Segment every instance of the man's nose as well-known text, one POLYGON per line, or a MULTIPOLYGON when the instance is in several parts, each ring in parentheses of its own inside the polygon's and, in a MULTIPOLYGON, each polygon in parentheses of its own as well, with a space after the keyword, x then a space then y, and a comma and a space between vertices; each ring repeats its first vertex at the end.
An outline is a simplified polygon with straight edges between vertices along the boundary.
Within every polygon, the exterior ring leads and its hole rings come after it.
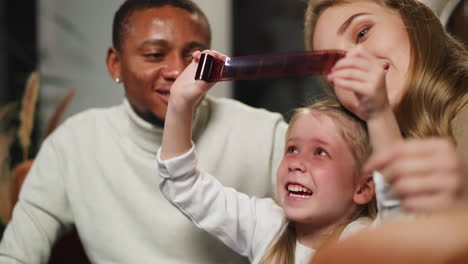
POLYGON ((187 64, 182 57, 182 56, 177 55, 173 55, 168 58, 166 65, 162 71, 163 76, 166 80, 175 81, 185 68, 187 64))

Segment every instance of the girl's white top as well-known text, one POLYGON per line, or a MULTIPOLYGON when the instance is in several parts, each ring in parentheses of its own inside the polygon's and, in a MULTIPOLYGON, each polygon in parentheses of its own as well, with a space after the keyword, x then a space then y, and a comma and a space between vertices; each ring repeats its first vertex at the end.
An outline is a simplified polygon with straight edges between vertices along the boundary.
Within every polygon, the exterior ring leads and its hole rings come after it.
MULTIPOLYGON (((223 186, 216 178, 198 168, 194 146, 188 152, 180 156, 164 161, 160 159, 160 149, 158 153, 158 162, 161 179, 160 188, 165 197, 198 227, 205 230, 220 240, 238 253, 247 257, 251 263, 258 263, 267 250, 287 226, 288 222, 281 207, 269 198, 250 197, 231 188, 223 186)), ((372 224, 371 218, 363 217, 349 224, 342 233, 341 238, 348 236, 372 224)), ((316 250, 307 247, 297 242, 295 251, 296 263, 308 263, 316 250)))

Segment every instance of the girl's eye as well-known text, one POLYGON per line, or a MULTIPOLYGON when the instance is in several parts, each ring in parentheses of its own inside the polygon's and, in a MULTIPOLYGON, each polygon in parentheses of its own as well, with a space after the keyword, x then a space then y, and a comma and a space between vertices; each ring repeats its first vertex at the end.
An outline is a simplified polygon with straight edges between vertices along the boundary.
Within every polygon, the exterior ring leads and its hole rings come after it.
POLYGON ((359 42, 365 37, 369 30, 369 28, 365 28, 364 30, 360 31, 357 35, 356 41, 359 42))
POLYGON ((328 156, 328 154, 325 150, 321 148, 317 148, 315 152, 315 155, 324 156, 328 156))
POLYGON ((291 146, 287 148, 287 153, 298 153, 298 149, 296 147, 292 146, 291 146))

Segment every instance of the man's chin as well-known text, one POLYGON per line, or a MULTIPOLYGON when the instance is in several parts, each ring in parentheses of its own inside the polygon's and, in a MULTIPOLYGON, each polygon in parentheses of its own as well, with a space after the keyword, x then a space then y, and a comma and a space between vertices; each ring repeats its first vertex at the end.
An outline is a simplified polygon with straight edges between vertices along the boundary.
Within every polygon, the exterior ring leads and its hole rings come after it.
POLYGON ((158 116, 153 113, 149 113, 145 115, 145 120, 155 126, 160 127, 164 127, 165 117, 165 116, 162 118, 158 116))

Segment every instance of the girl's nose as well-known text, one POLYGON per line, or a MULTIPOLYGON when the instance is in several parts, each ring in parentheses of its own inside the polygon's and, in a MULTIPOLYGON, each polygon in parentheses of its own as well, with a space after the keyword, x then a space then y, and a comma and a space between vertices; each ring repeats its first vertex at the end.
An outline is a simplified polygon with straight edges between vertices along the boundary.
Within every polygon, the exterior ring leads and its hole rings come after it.
POLYGON ((303 162, 300 158, 295 158, 291 160, 288 165, 288 168, 290 172, 298 171, 301 172, 305 172, 305 166, 303 162))

